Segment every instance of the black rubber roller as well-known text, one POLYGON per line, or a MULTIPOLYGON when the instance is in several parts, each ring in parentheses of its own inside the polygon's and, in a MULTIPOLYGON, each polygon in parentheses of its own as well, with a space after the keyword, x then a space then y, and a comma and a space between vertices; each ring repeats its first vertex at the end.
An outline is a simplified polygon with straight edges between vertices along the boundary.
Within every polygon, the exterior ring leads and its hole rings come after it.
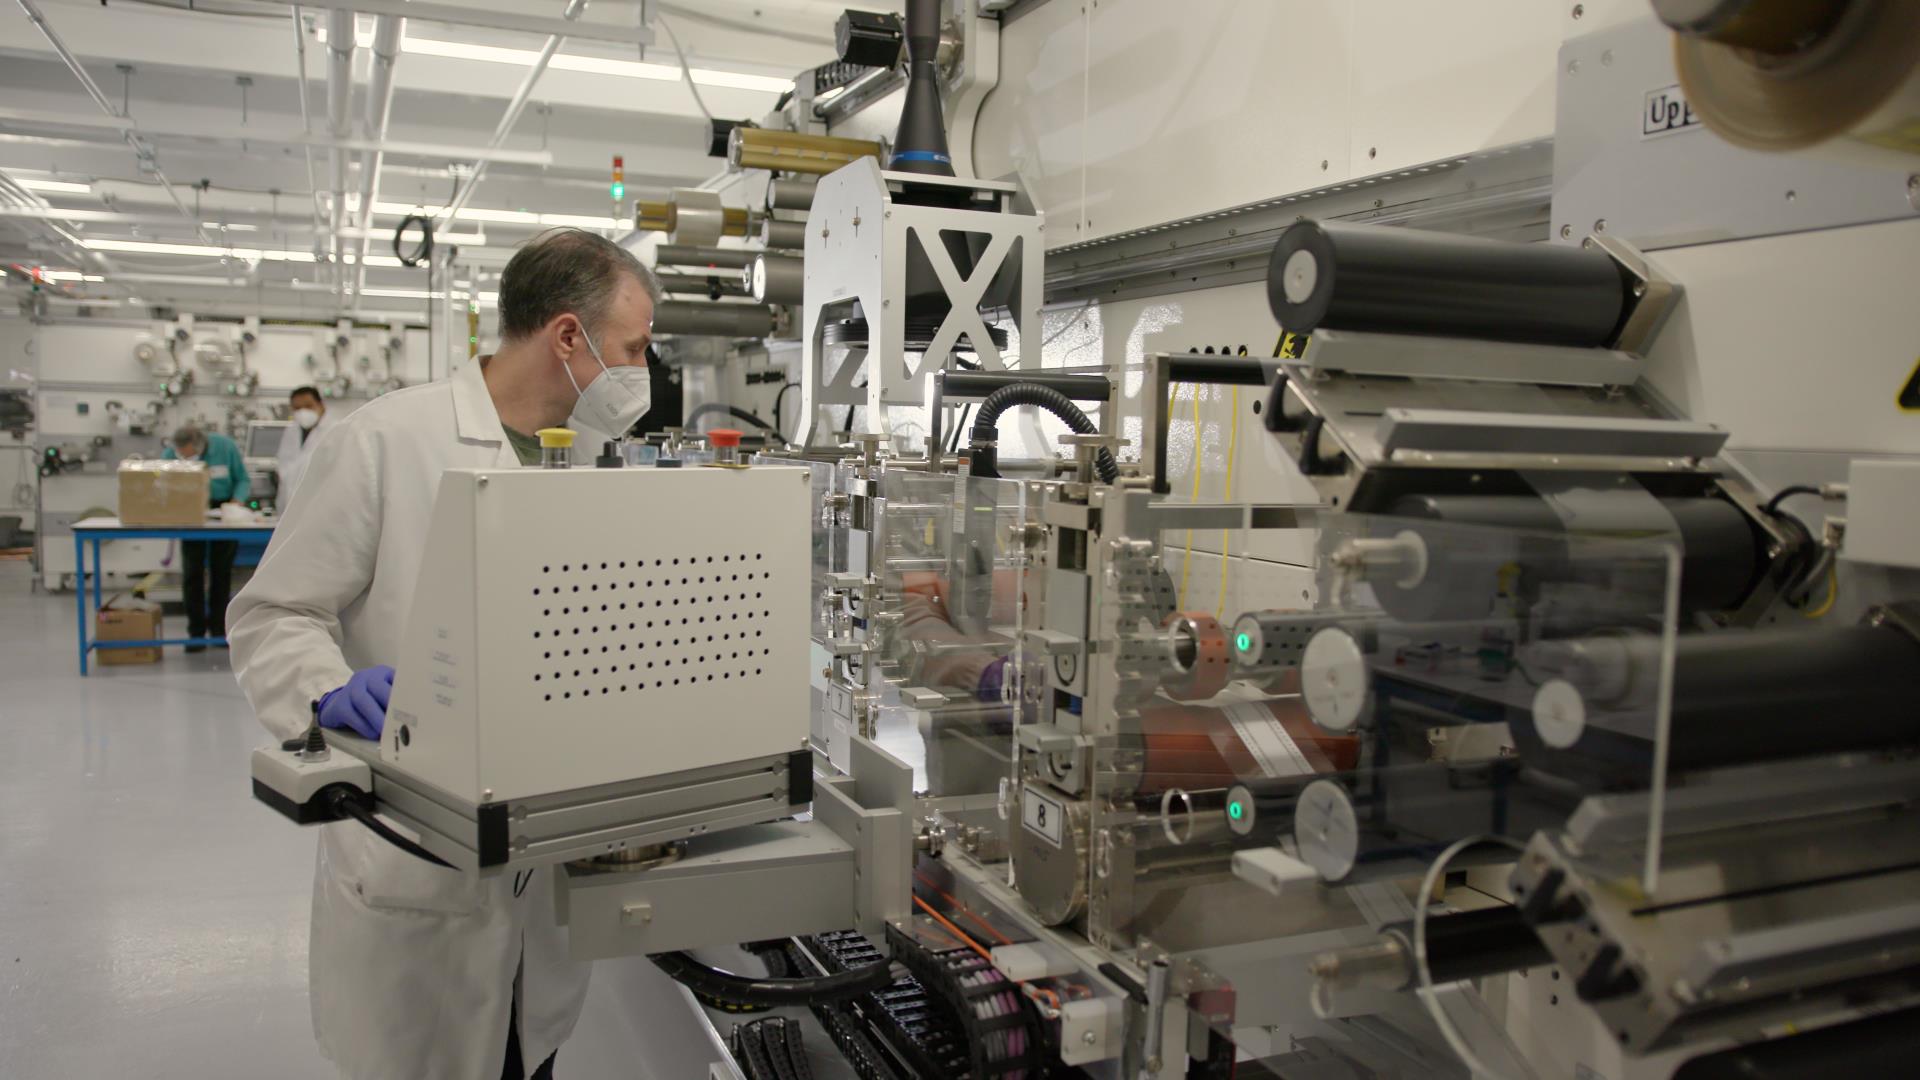
POLYGON ((1327 329, 1455 337, 1581 347, 1605 346, 1614 339, 1629 307, 1631 284, 1612 258, 1600 250, 1460 237, 1404 228, 1339 222, 1301 221, 1282 233, 1271 256, 1266 283, 1272 312, 1284 330, 1297 334, 1327 329))

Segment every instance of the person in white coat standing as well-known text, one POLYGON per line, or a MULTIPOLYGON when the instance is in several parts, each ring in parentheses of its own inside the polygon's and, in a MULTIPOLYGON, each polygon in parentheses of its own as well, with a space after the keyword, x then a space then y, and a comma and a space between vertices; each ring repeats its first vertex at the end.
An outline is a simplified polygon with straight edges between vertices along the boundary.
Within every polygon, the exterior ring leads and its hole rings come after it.
POLYGON ((277 456, 276 506, 282 511, 289 505, 292 494, 305 472, 327 413, 326 403, 316 386, 302 386, 293 390, 289 396, 291 422, 284 428, 277 456))
MULTIPOLYGON (((595 234, 566 229, 536 236, 512 257, 499 282, 500 349, 445 380, 384 395, 334 424, 313 452, 308 470, 257 571, 229 609, 235 674, 262 723, 277 737, 290 738, 307 728, 318 701, 321 724, 378 738, 415 586, 440 475, 449 468, 538 464, 537 429, 563 425, 577 429, 583 450, 623 435, 648 407, 647 351, 659 283, 628 251, 595 234)), ((317 862, 310 946, 311 1009, 320 1049, 344 1074, 364 1080, 545 1078, 581 1011, 590 969, 571 960, 546 873, 482 878, 417 860, 353 821, 323 826, 317 862)))

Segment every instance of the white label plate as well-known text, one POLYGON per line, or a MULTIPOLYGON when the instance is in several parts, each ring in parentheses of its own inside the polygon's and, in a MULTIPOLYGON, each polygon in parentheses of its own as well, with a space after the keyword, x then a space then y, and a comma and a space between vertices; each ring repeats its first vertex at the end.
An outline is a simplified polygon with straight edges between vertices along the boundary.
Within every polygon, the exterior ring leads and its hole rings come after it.
POLYGON ((1063 844, 1063 832, 1064 808, 1060 802, 1038 793, 1030 787, 1022 787, 1022 822, 1025 828, 1041 837, 1057 848, 1063 844))
POLYGON ((1700 125, 1700 120, 1685 98, 1682 89, 1676 84, 1648 91, 1644 95, 1641 119, 1641 138, 1645 140, 1696 128, 1700 125))

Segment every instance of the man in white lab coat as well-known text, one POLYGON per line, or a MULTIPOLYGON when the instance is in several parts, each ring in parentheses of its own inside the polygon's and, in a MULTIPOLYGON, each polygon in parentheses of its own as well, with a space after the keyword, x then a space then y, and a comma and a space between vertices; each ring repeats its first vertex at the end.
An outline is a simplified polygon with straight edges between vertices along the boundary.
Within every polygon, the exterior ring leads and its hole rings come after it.
MULTIPOLYGON (((231 636, 235 674, 264 725, 282 739, 306 729, 317 702, 321 724, 377 739, 413 594, 441 472, 452 467, 510 467, 538 462, 537 429, 566 424, 591 455, 603 439, 621 437, 647 408, 645 357, 659 284, 629 252, 595 234, 563 229, 531 239, 508 263, 499 285, 500 348, 450 379, 385 395, 336 423, 314 451, 306 474, 254 577, 232 603, 231 636)), ((310 949, 311 1008, 320 1049, 347 1075, 368 1080, 474 1079, 551 1077, 554 1055, 580 1013, 590 969, 568 960, 565 930, 556 924, 550 876, 541 873, 483 879, 420 861, 351 821, 323 826, 317 863, 310 949)))
POLYGON ((301 386, 292 391, 289 397, 290 406, 289 423, 284 429, 277 455, 277 484, 276 505, 282 512, 289 504, 294 490, 306 470, 314 446, 326 420, 327 406, 317 387, 301 386))

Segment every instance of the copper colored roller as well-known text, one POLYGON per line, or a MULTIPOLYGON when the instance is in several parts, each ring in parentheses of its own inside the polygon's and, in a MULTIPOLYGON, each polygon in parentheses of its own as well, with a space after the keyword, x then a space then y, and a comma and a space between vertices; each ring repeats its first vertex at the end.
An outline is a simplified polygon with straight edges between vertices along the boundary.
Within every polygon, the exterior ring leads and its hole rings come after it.
MULTIPOLYGON (((1219 790, 1243 777, 1261 775, 1261 766, 1226 713, 1214 707, 1158 703, 1141 708, 1139 723, 1144 760, 1136 793, 1145 797, 1175 787, 1193 794, 1196 805, 1220 806, 1219 790)), ((1260 703, 1275 725, 1284 731, 1315 774, 1349 770, 1357 766, 1359 745, 1353 737, 1329 735, 1311 722, 1298 698, 1280 698, 1260 703)))
MULTIPOLYGON (((640 201, 635 204, 635 231, 675 232, 679 224, 678 206, 673 202, 656 202, 640 201)), ((747 237, 753 224, 745 208, 729 207, 723 209, 723 222, 722 235, 732 237, 747 237)))
POLYGON ((882 158, 882 147, 878 142, 759 128, 735 127, 729 135, 728 162, 735 169, 753 168, 816 175, 828 174, 861 157, 882 158))

